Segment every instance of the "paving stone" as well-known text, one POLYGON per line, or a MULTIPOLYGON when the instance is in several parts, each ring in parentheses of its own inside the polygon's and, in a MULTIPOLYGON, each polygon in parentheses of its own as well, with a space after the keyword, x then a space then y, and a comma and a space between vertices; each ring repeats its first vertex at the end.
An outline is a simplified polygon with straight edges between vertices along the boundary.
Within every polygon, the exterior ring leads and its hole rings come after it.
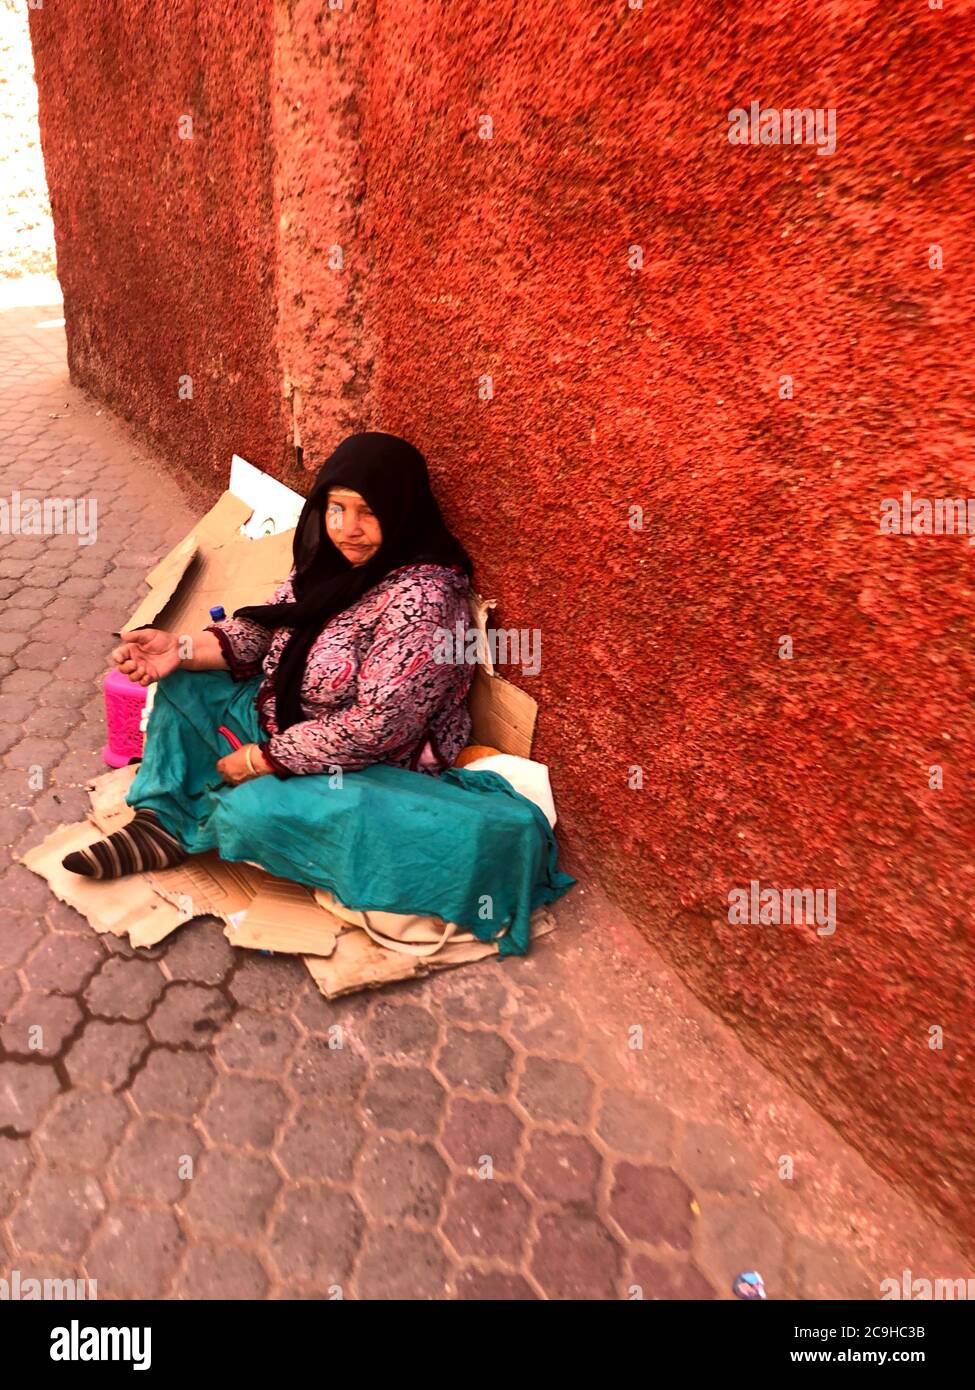
MULTIPOLYGON (((61 679, 59 673, 59 679, 55 682, 49 682, 46 688, 37 692, 37 697, 41 705, 49 706, 78 707, 91 695, 91 684, 85 680, 69 681, 61 679)), ((47 614, 44 621, 48 620, 47 614)))
MULTIPOLYGON (((37 609, 4 607, 0 613, 0 632, 27 632, 43 620, 43 610, 37 609)), ((29 711, 25 711, 18 705, 10 712, 6 714, 6 718, 17 724, 23 723, 29 711)), ((50 662, 51 654, 49 647, 48 656, 50 662)))
POLYGON ((172 979, 195 982, 207 985, 219 985, 231 971, 234 959, 234 949, 223 934, 222 928, 209 924, 193 922, 181 928, 171 941, 166 954, 166 969, 172 979))
POLYGON ((17 973, 14 967, 9 966, 0 968, 0 1017, 9 1014, 22 992, 17 973))
POLYGON ((74 1041, 67 1055, 66 1068, 73 1085, 120 1087, 127 1079, 132 1069, 148 1048, 150 1042, 143 1024, 124 1022, 105 1022, 94 1020, 86 1023, 80 1037, 74 1041))
POLYGON ((289 1122, 276 1150, 278 1158, 287 1173, 294 1179, 322 1179, 345 1182, 352 1180, 355 1161, 367 1138, 368 1129, 352 1106, 330 1104, 326 1106, 302 1105, 289 1122))
MULTIPOLYGON (((10 1138, 0 1137, 0 1218, 4 1215, 26 1186, 33 1166, 33 1159, 27 1138, 10 1138)), ((0 1245, 0 1264, 2 1264, 2 1245, 0 1245)))
POLYGON ((709 1277, 717 1277, 717 1286, 723 1290, 730 1287, 740 1271, 755 1269, 762 1273, 769 1299, 782 1298, 786 1279, 785 1245, 782 1230, 764 1213, 757 1199, 714 1200, 700 1197, 702 1212, 696 1246, 709 1277))
POLYGON ((674 1121, 672 1113, 663 1106, 629 1091, 611 1090, 604 1095, 596 1127, 597 1132, 610 1147, 622 1153, 638 1155, 665 1165, 672 1156, 674 1121))
POLYGON ((38 1172, 10 1220, 11 1232, 19 1247, 36 1254, 50 1253, 75 1258, 81 1254, 106 1208, 105 1197, 96 1179, 88 1174, 38 1172))
POLYGON ((208 1150, 201 1162, 183 1204, 184 1210, 196 1229, 204 1233, 229 1235, 238 1238, 252 1238, 262 1231, 265 1218, 281 1186, 281 1179, 268 1156, 208 1150))
POLYGON ((579 1017, 571 1007, 558 1000, 545 1000, 541 1002, 533 999, 521 1001, 509 1024, 510 1033, 530 1052, 551 1054, 562 1058, 578 1055, 585 1041, 585 1031, 579 1017))
POLYGON ((60 1053, 66 1041, 78 1026, 82 1018, 81 1008, 73 998, 32 991, 23 995, 9 1015, 0 1032, 0 1042, 8 1056, 29 1056, 54 1057, 60 1053))
MULTIPOLYGON (((0 803, 15 810, 30 809, 38 790, 33 786, 30 774, 23 769, 4 766, 0 771, 0 803)), ((2 705, 6 706, 6 696, 2 705)))
POLYGON ((12 670, 9 674, 3 677, 2 688, 2 694, 35 694, 51 683, 50 674, 33 670, 12 670))
POLYGON ((17 1137, 33 1130, 49 1107, 52 1100, 59 1090, 57 1077, 50 1064, 32 1064, 3 1060, 0 1064, 0 1131, 9 1130, 11 1137, 17 1137))
POLYGON ((32 825, 31 810, 14 807, 1 807, 0 812, 0 841, 6 844, 15 844, 32 825))
POLYGON ((481 1030, 469 1030, 451 1026, 438 1056, 437 1067, 449 1085, 501 1094, 507 1090, 514 1054, 507 1042, 497 1034, 481 1030))
POLYGON ((361 1212, 351 1196, 321 1186, 289 1189, 272 1225, 268 1246, 281 1278, 326 1289, 348 1282, 364 1225, 361 1212))
POLYGON ((511 1264, 519 1261, 527 1232, 531 1212, 528 1202, 514 1183, 495 1179, 462 1178, 458 1179, 448 1200, 442 1229, 444 1236, 459 1256, 502 1261, 511 1264))
POLYGON ((595 1203, 602 1159, 588 1140, 582 1136, 535 1132, 524 1165, 524 1182, 540 1200, 593 1207, 595 1203))
POLYGON ((690 1122, 687 1126, 677 1166, 698 1189, 711 1190, 728 1195, 750 1193, 754 1184, 759 1183, 767 1176, 770 1166, 760 1155, 747 1149, 723 1126, 690 1122))
POLYGON ((149 1199, 165 1202, 181 1201, 192 1183, 198 1157, 203 1147, 201 1136, 190 1124, 167 1117, 149 1117, 135 1120, 117 1152, 109 1170, 114 1183, 121 1195, 136 1199, 149 1199))
MULTIPOLYGON (((24 805, 0 806, 0 833, 4 842, 9 843, 20 836, 30 821, 30 816, 26 806, 26 796, 23 797, 24 805)), ((23 730, 8 723, 0 726, 0 753, 6 753, 22 739, 23 730)))
MULTIPOLYGON (((110 656, 99 651, 76 651, 62 657, 57 673, 57 679, 78 680, 91 680, 106 673, 110 666, 110 656)), ((97 771, 104 771, 103 765, 96 763, 97 771)), ((51 609, 53 615, 54 604, 51 609)))
POLYGON ((483 1273, 475 1269, 465 1269, 455 1276, 456 1298, 460 1301, 528 1301, 537 1300, 538 1296, 523 1276, 494 1272, 483 1273))
POLYGON ((51 891, 46 881, 21 865, 15 864, 5 871, 0 880, 0 900, 5 910, 44 913, 49 905, 51 891))
POLYGON ((266 1298, 269 1286, 268 1276, 258 1258, 252 1252, 232 1247, 200 1243, 190 1250, 186 1265, 179 1279, 176 1290, 178 1297, 195 1300, 253 1300, 266 1298))
POLYGON ((360 1162, 358 1190, 366 1207, 375 1218, 393 1222, 407 1218, 427 1227, 436 1223, 446 1187, 447 1170, 441 1158, 430 1145, 409 1140, 395 1140, 380 1134, 370 1141, 360 1162))
POLYGON ((89 1276, 97 1281, 99 1297, 123 1299, 158 1299, 164 1296, 173 1279, 186 1243, 175 1216, 169 1211, 144 1210, 115 1206, 95 1238, 85 1261, 89 1276))
POLYGON ((59 593, 73 597, 92 598, 101 592, 103 586, 100 580, 94 577, 77 576, 64 580, 59 586, 59 593))
POLYGON ((135 1020, 147 1017, 165 988, 165 980, 156 962, 116 958, 105 961, 100 971, 86 988, 84 997, 92 1014, 103 1018, 135 1020))
POLYGON ((849 1251, 841 1247, 822 1243, 804 1236, 797 1236, 793 1241, 791 1262, 799 1298, 805 1300, 877 1300, 881 1294, 879 1281, 870 1279, 849 1251))
POLYGON ((80 989, 88 978, 104 959, 103 950, 93 932, 86 936, 66 936, 52 933, 42 940, 22 968, 30 987, 40 990, 59 990, 65 993, 73 993, 80 989))
MULTIPOLYGON (((31 642, 31 634, 27 632, 0 632, 0 656, 13 656, 31 642)), ((14 767, 25 766, 20 763, 14 763, 14 767)), ((17 666, 22 667, 22 661, 18 659, 17 666)))
POLYGON ((434 1000, 450 1020, 473 1024, 490 1025, 500 1023, 509 1002, 509 993, 501 974, 503 967, 494 962, 487 961, 472 971, 458 970, 432 976, 427 983, 430 998, 434 1000))
POLYGON ((350 1024, 354 1026, 356 1037, 360 1036, 358 1025, 362 1022, 367 1007, 360 994, 329 1001, 325 999, 309 977, 297 996, 289 1015, 306 1031, 328 1037, 336 1037, 336 1028, 346 1030, 350 1024))
POLYGON ((27 586, 15 590, 5 602, 11 607, 21 607, 39 609, 43 609, 51 602, 53 595, 50 590, 27 586))
POLYGON ((282 1016, 241 1009, 224 1025, 215 1042, 215 1052, 226 1067, 275 1077, 282 1073, 288 1060, 298 1043, 298 1032, 290 1021, 282 1016))
POLYGON ((461 1097, 455 1097, 450 1100, 440 1143, 456 1163, 469 1170, 479 1169, 485 1157, 490 1159, 495 1173, 509 1173, 514 1170, 518 1148, 524 1128, 520 1119, 503 1103, 471 1100, 461 1097))
POLYGON ((225 997, 216 990, 191 983, 178 982, 168 986, 149 1018, 148 1027, 153 1037, 159 1042, 203 1048, 208 1047, 229 1013, 231 1008, 225 997))
POLYGON ((0 913, 0 969, 17 965, 28 956, 45 934, 44 924, 35 917, 26 913, 2 909, 0 913))
POLYGON ((620 1162, 615 1166, 609 1207, 611 1214, 627 1237, 655 1244, 668 1244, 676 1249, 687 1250, 691 1246, 693 1216, 690 1204, 693 1194, 683 1181, 670 1169, 620 1162))
MULTIPOLYGON (((54 635, 45 631, 45 641, 31 641, 21 647, 17 655, 17 665, 23 669, 30 669, 49 670, 51 666, 51 649, 50 642, 54 635)), ((33 626, 28 631, 28 635, 37 629, 33 626)))
POLYGON ((438 1027, 434 1018, 428 1010, 412 1004, 394 1004, 384 1001, 378 1001, 362 1029, 363 1043, 372 1055, 384 1058, 396 1058, 418 1062, 429 1060, 437 1040, 438 1027))
POLYGON ((51 781, 60 787, 83 786, 105 770, 99 754, 90 748, 82 751, 76 750, 67 752, 61 760, 46 770, 51 781))
POLYGON ((289 1104, 281 1087, 273 1081, 241 1076, 220 1077, 202 1116, 203 1125, 214 1143, 263 1149, 270 1148, 289 1104))
POLYGON ((245 951, 243 960, 239 965, 229 986, 230 992, 240 1004, 260 1010, 290 1010, 304 986, 308 973, 300 960, 282 956, 268 957, 245 951))
POLYGON ((643 1254, 636 1254, 632 1262, 632 1276, 628 1283, 628 1297, 630 1287, 635 1286, 640 1289, 643 1300, 680 1300, 687 1301, 712 1300, 717 1297, 716 1291, 694 1264, 677 1260, 667 1261, 643 1254))
POLYGON ((430 1072, 421 1067, 381 1064, 377 1068, 361 1099, 363 1110, 378 1128, 395 1131, 412 1133, 422 1137, 431 1136, 437 1132, 444 1105, 445 1094, 443 1088, 430 1072))
POLYGON ((597 1218, 580 1212, 545 1213, 538 1218, 539 1237, 532 1256, 531 1272, 549 1299, 592 1301, 623 1298, 621 1248, 597 1218))
POLYGON ((71 935, 81 935, 100 941, 104 950, 106 938, 93 936, 92 928, 84 917, 73 908, 60 901, 52 900, 47 907, 44 918, 53 931, 71 935))
POLYGON ((449 1265, 437 1240, 430 1234, 385 1226, 370 1228, 356 1271, 355 1282, 358 1299, 367 1300, 398 1300, 402 1301, 441 1300, 447 1297, 449 1265))
POLYGON ((593 1083, 589 1076, 574 1063, 532 1056, 526 1059, 524 1071, 518 1086, 517 1097, 519 1102, 533 1119, 556 1122, 567 1122, 584 1125, 588 1122, 592 1103, 593 1083))
POLYGON ((289 1075, 292 1086, 301 1098, 312 1100, 352 1101, 359 1095, 366 1077, 365 1061, 349 1047, 330 1048, 325 1040, 310 1036, 300 1044, 294 1055, 289 1075))
POLYGON ((191 1117, 198 1113, 215 1082, 217 1073, 212 1062, 206 1055, 192 1051, 174 1052, 161 1048, 151 1053, 144 1067, 136 1075, 130 1089, 130 1095, 142 1113, 191 1117))
POLYGON ((35 1135, 35 1143, 50 1168, 92 1169, 100 1171, 104 1168, 122 1135, 132 1114, 119 1096, 85 1090, 74 1090, 60 1095, 35 1135))

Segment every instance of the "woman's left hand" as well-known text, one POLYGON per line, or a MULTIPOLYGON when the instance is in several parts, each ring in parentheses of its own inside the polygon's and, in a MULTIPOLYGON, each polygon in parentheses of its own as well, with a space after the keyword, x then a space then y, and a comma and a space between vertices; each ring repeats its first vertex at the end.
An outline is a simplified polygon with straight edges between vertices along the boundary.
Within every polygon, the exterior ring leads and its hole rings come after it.
POLYGON ((234 786, 271 772, 257 744, 250 744, 234 750, 217 761, 216 768, 226 784, 234 786), (250 760, 254 770, 248 765, 247 752, 250 748, 250 760))

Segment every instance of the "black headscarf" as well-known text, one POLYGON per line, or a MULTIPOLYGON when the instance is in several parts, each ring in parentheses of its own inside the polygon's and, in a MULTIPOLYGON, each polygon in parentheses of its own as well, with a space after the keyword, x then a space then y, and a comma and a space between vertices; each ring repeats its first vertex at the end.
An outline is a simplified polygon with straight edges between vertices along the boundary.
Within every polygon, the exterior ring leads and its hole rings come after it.
POLYGON ((448 529, 430 485, 426 462, 419 450, 401 438, 381 432, 364 432, 348 436, 323 464, 297 522, 293 545, 295 603, 239 607, 232 616, 248 619, 268 629, 287 627, 294 629, 283 650, 275 676, 275 712, 281 731, 302 719, 300 692, 308 653, 328 619, 347 608, 394 569, 407 564, 422 562, 460 566, 470 580, 474 569, 466 549, 448 529), (362 565, 353 565, 328 537, 323 518, 330 487, 348 488, 362 495, 379 520, 383 540, 375 554, 362 565))

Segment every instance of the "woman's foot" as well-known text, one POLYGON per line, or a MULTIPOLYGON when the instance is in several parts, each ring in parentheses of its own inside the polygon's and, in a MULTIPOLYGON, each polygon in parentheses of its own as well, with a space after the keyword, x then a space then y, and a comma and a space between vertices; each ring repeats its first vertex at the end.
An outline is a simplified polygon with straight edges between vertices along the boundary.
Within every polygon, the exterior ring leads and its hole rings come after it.
POLYGON ((62 866, 75 873, 98 879, 112 879, 148 870, 160 870, 186 861, 187 853, 175 838, 164 828, 155 812, 148 808, 139 808, 130 822, 123 828, 83 849, 68 854, 62 861, 62 866))

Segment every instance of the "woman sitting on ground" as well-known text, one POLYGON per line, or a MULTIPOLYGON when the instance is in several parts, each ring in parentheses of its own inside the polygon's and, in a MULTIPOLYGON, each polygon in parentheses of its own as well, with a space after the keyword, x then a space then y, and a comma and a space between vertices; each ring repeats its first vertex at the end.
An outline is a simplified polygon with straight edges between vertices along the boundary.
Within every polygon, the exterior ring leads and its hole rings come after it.
POLYGON ((385 433, 367 432, 348 437, 324 464, 301 513, 295 532, 292 572, 267 603, 243 608, 189 637, 152 628, 125 631, 112 659, 135 682, 163 681, 168 699, 156 701, 149 719, 143 761, 126 798, 136 814, 126 827, 62 860, 67 869, 96 879, 179 865, 190 854, 217 844, 206 828, 227 788, 268 775, 280 779, 363 769, 379 763, 435 775, 452 764, 472 732, 466 701, 475 668, 437 659, 438 634, 470 624, 466 602, 473 568, 466 550, 447 528, 432 492, 424 456, 406 441, 385 433), (242 740, 242 746, 222 755, 223 727, 242 740), (184 681, 182 673, 204 673, 184 681))

